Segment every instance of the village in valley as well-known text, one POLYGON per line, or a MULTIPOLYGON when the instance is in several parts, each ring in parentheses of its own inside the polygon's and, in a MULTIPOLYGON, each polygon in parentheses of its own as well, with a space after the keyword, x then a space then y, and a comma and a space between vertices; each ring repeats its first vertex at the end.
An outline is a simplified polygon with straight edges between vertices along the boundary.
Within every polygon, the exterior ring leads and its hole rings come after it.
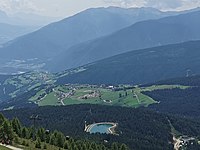
MULTIPOLYGON (((114 85, 90 85, 66 84, 67 85, 53 86, 48 86, 40 91, 34 96, 29 100, 33 101, 39 105, 62 105, 75 104, 86 103, 97 104, 118 105, 130 106, 132 105, 133 107, 137 105, 142 104, 146 105, 146 101, 140 101, 136 91, 133 89, 137 89, 134 86, 128 85, 112 86, 114 85)), ((154 103, 152 102, 154 101, 149 98, 149 102, 147 103, 154 103)), ((141 95, 140 91, 138 94, 141 95)))

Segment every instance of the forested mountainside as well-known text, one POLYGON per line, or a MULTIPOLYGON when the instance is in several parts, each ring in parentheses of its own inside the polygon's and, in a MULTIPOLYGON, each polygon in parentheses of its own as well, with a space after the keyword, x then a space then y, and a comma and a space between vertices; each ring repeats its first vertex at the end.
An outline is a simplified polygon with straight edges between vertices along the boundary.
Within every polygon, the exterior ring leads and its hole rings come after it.
POLYGON ((147 48, 177 43, 184 42, 192 40, 199 40, 200 38, 199 28, 200 24, 199 18, 200 16, 200 11, 195 12, 162 18, 157 20, 150 20, 139 22, 128 27, 118 31, 110 35, 93 40, 78 44, 65 51, 59 55, 54 58, 48 65, 49 65, 48 69, 53 69, 54 71, 58 71, 69 68, 81 66, 90 63, 119 54, 121 54, 129 51, 147 48))
POLYGON ((200 75, 192 75, 192 74, 191 70, 187 70, 188 74, 188 76, 187 77, 183 77, 171 78, 166 80, 156 81, 157 82, 147 84, 141 85, 141 87, 145 87, 155 85, 178 85, 193 86, 200 86, 200 75))
POLYGON ((157 82, 151 84, 141 85, 141 87, 146 87, 153 86, 155 87, 161 85, 175 85, 186 86, 186 88, 177 88, 159 89, 151 91, 147 91, 141 92, 144 94, 149 96, 155 100, 159 102, 148 107, 159 112, 167 113, 175 115, 175 114, 181 116, 195 118, 199 119, 199 115, 200 111, 199 112, 200 100, 199 102, 200 96, 200 75, 195 75, 197 76, 190 76, 186 77, 174 78, 157 82))
POLYGON ((31 109, 24 109, 5 111, 3 112, 6 117, 10 118, 17 117, 21 120, 24 125, 31 126, 33 122, 28 119, 32 114, 40 116, 42 120, 37 122, 37 126, 42 126, 48 129, 52 130, 56 129, 62 131, 66 135, 79 138, 82 137, 89 139, 100 141, 107 140, 112 143, 113 142, 118 142, 127 144, 131 149, 143 150, 147 150, 163 149, 164 146, 166 150, 167 149, 173 149, 173 141, 171 131, 171 126, 168 120, 170 120, 175 129, 182 134, 194 137, 197 137, 200 133, 199 122, 195 121, 187 120, 183 118, 180 118, 163 115, 144 109, 135 109, 123 107, 115 107, 95 105, 71 105, 73 106, 57 107, 43 107, 31 109), (105 122, 105 121, 118 123, 118 126, 116 130, 119 136, 114 135, 110 135, 90 134, 84 132, 85 121, 88 123, 101 122, 105 122), (184 129, 181 128, 183 125, 184 129))
POLYGON ((200 103, 199 99, 200 97, 200 87, 190 87, 192 88, 182 89, 169 89, 157 90, 149 92, 150 91, 143 92, 143 94, 147 95, 154 99, 154 100, 159 101, 159 104, 154 104, 149 107, 157 111, 166 113, 175 114, 182 116, 192 117, 195 118, 199 118, 199 113, 200 113, 199 109, 200 103))
POLYGON ((121 84, 125 83, 130 84, 143 84, 171 78, 183 76, 187 75, 188 70, 190 70, 190 74, 200 74, 199 68, 200 64, 199 58, 200 52, 200 41, 192 41, 183 43, 164 46, 157 47, 129 52, 112 57, 99 61, 77 68, 70 70, 60 74, 60 77, 57 82, 58 84, 73 83, 103 84, 121 84))

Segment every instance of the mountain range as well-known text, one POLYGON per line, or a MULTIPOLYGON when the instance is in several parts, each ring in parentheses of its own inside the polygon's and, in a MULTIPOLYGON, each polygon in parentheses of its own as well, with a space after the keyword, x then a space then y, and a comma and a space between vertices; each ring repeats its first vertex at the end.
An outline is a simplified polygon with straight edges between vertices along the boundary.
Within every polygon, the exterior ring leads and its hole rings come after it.
POLYGON ((185 42, 191 40, 200 40, 200 32, 199 28, 200 24, 200 11, 195 12, 183 14, 176 16, 172 16, 155 20, 149 20, 136 23, 128 27, 114 33, 110 35, 106 36, 90 41, 85 42, 74 46, 57 56, 51 61, 49 65, 50 70, 53 69, 53 71, 60 71, 64 68, 68 68, 76 67, 99 60, 112 56, 134 50, 165 45, 169 44, 185 42))
MULTIPOLYGON (((45 66, 41 64, 53 59, 50 63, 54 61, 57 62, 56 58, 63 60, 63 58, 59 58, 59 53, 64 56, 68 59, 71 55, 70 51, 71 47, 80 43, 90 41, 89 43, 94 42, 91 40, 98 38, 102 39, 107 38, 106 36, 140 21, 152 19, 156 19, 177 14, 177 12, 162 12, 158 10, 150 8, 131 9, 127 9, 112 7, 107 8, 103 8, 89 9, 73 16, 60 21, 55 23, 50 24, 46 26, 35 32, 26 35, 9 42, 3 45, 0 49, 1 55, 1 59, 4 58, 3 62, 9 63, 13 60, 20 60, 24 62, 28 59, 39 59, 40 61, 30 63, 35 63, 37 67, 38 66, 45 66)), ((61 69, 71 68, 80 64, 78 56, 76 57, 77 65, 75 65, 74 61, 69 63, 67 61, 62 63, 67 63, 66 66, 63 64, 58 64, 58 66, 51 64, 52 68, 48 68, 48 70, 55 70, 53 67, 61 69), (59 66, 64 66, 64 67, 60 68, 59 66)), ((25 65, 18 64, 14 66, 20 69, 25 65)), ((13 66, 3 65, 3 67, 8 66, 7 68, 11 67, 13 70, 13 66)), ((114 55, 111 53, 106 56, 114 55)), ((115 54, 118 54, 117 50, 115 54)), ((76 50, 74 53, 77 54, 76 50)), ((96 59, 91 59, 92 61, 96 59)), ((124 52, 120 50, 120 48, 119 51, 124 52)), ((101 57, 97 58, 100 59, 101 57)), ((87 63, 88 61, 84 62, 87 63)))
POLYGON ((3 11, 0 10, 0 44, 2 44, 12 40, 16 38, 32 32, 37 30, 46 25, 58 19, 50 17, 42 16, 34 14, 28 13, 21 13, 9 14, 9 15, 3 11))
POLYGON ((193 40, 200 40, 200 32, 199 28, 200 24, 199 18, 200 16, 200 12, 198 8, 193 10, 178 12, 162 12, 156 9, 150 8, 134 8, 128 9, 113 7, 109 7, 107 8, 101 8, 89 9, 70 17, 48 25, 32 33, 17 38, 2 45, 0 49, 1 54, 0 63, 1 61, 0 70, 2 72, 7 72, 11 73, 24 72, 31 70, 41 70, 41 69, 53 72, 56 72, 80 66, 130 51, 135 50, 159 46, 193 40))
POLYGON ((153 12, 147 9, 141 10, 136 10, 135 15, 131 9, 113 8, 99 8, 97 9, 90 9, 80 13, 76 15, 65 19, 55 23, 50 24, 35 32, 19 38, 4 46, 1 50, 8 58, 31 58, 35 57, 42 58, 40 57, 47 58, 52 56, 51 54, 55 55, 60 51, 68 48, 81 42, 87 41, 92 39, 106 35, 130 25, 136 22, 141 20, 141 18, 145 18, 145 15, 147 19, 161 17, 157 12, 153 12), (145 14, 140 16, 138 14, 140 11, 145 14), (11 56, 9 55, 12 50, 13 55, 11 56), (150 15, 149 12, 152 12, 150 15))

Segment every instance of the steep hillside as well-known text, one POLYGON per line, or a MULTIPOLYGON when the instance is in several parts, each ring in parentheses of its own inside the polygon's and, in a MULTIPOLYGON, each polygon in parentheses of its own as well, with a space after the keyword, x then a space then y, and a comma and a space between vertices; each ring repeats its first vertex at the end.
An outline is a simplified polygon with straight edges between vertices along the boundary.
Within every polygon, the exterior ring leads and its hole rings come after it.
POLYGON ((142 84, 171 78, 175 77, 186 76, 189 69, 191 74, 196 74, 200 73, 199 69, 200 63, 199 59, 200 53, 200 41, 192 41, 194 42, 189 42, 178 44, 164 46, 152 48, 141 50, 133 51, 102 60, 88 65, 64 72, 64 73, 59 75, 58 84, 73 83, 79 83, 102 84, 117 84, 121 83, 136 84, 142 84))
POLYGON ((71 48, 57 56, 49 65, 49 69, 51 69, 55 71, 59 71, 67 68, 76 67, 89 63, 105 58, 118 54, 133 50, 158 46, 162 46, 162 45, 178 43, 190 40, 195 40, 200 39, 200 32, 199 28, 200 24, 199 17, 200 19, 200 11, 169 17, 156 20, 150 20, 137 23, 129 27, 123 29, 108 36, 103 37, 77 45, 71 48))

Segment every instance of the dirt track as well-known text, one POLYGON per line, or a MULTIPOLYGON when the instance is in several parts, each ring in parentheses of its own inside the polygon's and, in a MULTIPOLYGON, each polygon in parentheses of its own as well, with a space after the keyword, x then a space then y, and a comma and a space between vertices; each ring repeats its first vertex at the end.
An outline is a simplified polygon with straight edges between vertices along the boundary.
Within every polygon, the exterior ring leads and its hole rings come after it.
POLYGON ((8 148, 12 150, 22 150, 24 149, 14 147, 14 146, 2 144, 0 142, 0 145, 8 148))

